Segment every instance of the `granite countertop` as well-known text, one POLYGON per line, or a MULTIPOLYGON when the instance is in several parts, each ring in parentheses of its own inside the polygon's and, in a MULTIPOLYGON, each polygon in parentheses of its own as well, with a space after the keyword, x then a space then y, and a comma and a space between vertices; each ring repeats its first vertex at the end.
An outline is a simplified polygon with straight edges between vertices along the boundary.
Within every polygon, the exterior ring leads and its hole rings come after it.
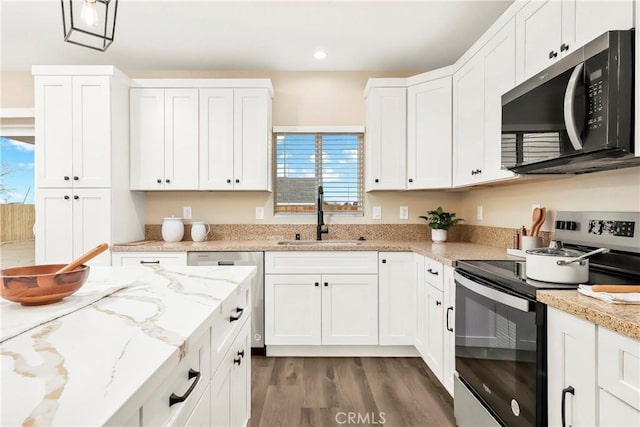
POLYGON ((144 241, 113 245, 110 249, 114 252, 151 252, 162 251, 175 252, 198 251, 410 251, 429 257, 450 266, 455 266, 456 260, 467 259, 506 259, 510 258, 506 253, 506 249, 464 242, 456 242, 434 243, 430 241, 403 241, 381 240, 368 240, 360 242, 356 245, 348 244, 341 244, 339 240, 335 244, 330 244, 331 240, 324 240, 321 244, 289 245, 279 245, 277 240, 220 240, 216 241, 193 242, 187 241, 172 243, 161 241, 144 241))
MULTIPOLYGON (((216 310, 226 298, 246 286, 255 274, 255 267, 91 267, 91 273, 83 288, 101 290, 116 284, 125 288, 65 315, 41 323, 38 306, 26 307, 3 300, 1 308, 3 320, 18 315, 25 319, 30 329, 0 343, 2 381, 0 386, 2 396, 0 425, 104 425, 115 418, 124 416, 122 412, 136 404, 140 406, 152 390, 148 379, 155 375, 168 375, 189 350, 189 346, 205 335, 217 315, 216 310), (33 311, 33 317, 23 315, 33 311)), ((58 303, 72 299, 73 295, 58 303)))
POLYGON ((596 324, 637 340, 640 340, 640 306, 631 304, 614 304, 605 302, 579 293, 575 290, 542 290, 537 292, 536 296, 538 300, 550 306, 595 323, 596 324))

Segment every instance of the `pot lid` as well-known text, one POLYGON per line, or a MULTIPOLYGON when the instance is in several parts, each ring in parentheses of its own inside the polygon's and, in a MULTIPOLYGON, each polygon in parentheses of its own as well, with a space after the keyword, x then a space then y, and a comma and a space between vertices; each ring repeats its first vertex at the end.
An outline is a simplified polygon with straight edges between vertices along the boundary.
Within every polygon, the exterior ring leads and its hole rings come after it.
POLYGON ((163 220, 177 220, 182 221, 182 218, 180 217, 175 217, 171 216, 173 217, 164 217, 163 220))
POLYGON ((583 252, 575 250, 563 248, 554 248, 551 247, 547 248, 538 248, 525 251, 528 254, 541 255, 545 256, 566 257, 577 257, 583 255, 583 252))

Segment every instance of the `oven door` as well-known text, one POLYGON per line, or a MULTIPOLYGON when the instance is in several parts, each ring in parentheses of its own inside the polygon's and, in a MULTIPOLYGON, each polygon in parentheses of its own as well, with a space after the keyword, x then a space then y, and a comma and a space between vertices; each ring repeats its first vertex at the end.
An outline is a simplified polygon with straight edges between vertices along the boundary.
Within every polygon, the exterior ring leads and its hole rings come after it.
MULTIPOLYGON (((508 293, 479 278, 474 277, 457 269, 455 273, 456 291, 456 323, 455 367, 461 381, 496 419, 500 423, 507 426, 544 425, 545 395, 545 353, 544 306, 528 299, 508 293)), ((458 412, 465 409, 457 408, 458 412)))

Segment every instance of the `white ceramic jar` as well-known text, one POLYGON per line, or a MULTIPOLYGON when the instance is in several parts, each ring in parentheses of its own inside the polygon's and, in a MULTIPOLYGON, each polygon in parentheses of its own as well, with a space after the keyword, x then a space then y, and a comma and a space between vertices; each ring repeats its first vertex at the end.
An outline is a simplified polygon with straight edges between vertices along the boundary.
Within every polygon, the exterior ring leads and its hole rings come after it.
POLYGON ((203 222, 192 222, 191 235, 192 241, 197 242, 201 242, 205 240, 210 231, 210 225, 203 222))
POLYGON ((184 225, 181 217, 166 217, 163 219, 162 230, 162 236, 165 242, 177 242, 181 241, 184 235, 184 225))

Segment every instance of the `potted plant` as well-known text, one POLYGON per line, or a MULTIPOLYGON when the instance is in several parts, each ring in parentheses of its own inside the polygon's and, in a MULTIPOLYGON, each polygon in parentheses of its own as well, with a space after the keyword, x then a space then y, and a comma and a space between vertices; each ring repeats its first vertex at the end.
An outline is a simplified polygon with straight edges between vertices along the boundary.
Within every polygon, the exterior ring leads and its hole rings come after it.
POLYGON ((431 229, 432 237, 432 241, 437 242, 443 242, 447 240, 447 231, 452 227, 459 222, 464 221, 464 219, 459 218, 455 218, 456 214, 443 211, 442 207, 440 206, 435 210, 429 211, 427 216, 419 216, 419 218, 425 219, 428 223, 431 229))

